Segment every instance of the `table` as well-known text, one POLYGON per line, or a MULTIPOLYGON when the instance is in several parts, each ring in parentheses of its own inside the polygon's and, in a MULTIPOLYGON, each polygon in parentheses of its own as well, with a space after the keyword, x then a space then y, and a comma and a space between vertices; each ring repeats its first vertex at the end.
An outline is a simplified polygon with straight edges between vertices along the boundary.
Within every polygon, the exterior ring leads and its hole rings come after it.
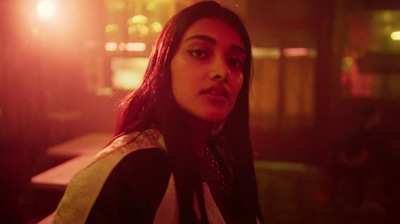
MULTIPOLYGON (((31 178, 31 184, 36 189, 64 192, 71 179, 82 169, 91 163, 95 158, 95 154, 106 146, 112 139, 112 133, 90 133, 51 147, 47 148, 47 155, 50 157, 67 159, 69 160, 41 173, 31 178)), ((54 212, 38 223, 44 224, 51 223, 54 215, 54 212)))
POLYGON ((47 155, 51 157, 64 158, 69 159, 80 155, 89 154, 93 154, 104 148, 112 139, 113 134, 109 133, 90 133, 65 142, 48 148, 47 151, 47 155))
POLYGON ((31 178, 31 183, 36 189, 40 189, 64 191, 66 187, 74 175, 80 170, 89 164, 94 159, 94 155, 108 144, 111 140, 113 135, 110 133, 90 133, 51 147, 47 151, 47 156, 55 158, 62 158, 67 159, 67 161, 41 173, 31 178))
POLYGON ((43 172, 31 178, 31 184, 37 189, 52 190, 65 191, 68 184, 74 175, 83 168, 90 164, 94 159, 94 154, 87 154, 76 157, 50 169, 43 172))

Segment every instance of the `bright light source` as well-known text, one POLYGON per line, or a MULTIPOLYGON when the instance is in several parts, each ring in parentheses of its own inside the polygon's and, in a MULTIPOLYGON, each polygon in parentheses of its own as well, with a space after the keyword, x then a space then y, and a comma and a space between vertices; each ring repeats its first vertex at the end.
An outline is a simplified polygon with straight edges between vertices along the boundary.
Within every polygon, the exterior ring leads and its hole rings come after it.
POLYGON ((307 48, 285 48, 284 50, 284 54, 289 57, 293 57, 306 56, 308 55, 309 51, 307 48))
POLYGON ((114 42, 109 42, 105 44, 105 50, 108 51, 116 51, 118 48, 118 44, 114 42))
POLYGON ((144 24, 148 22, 148 18, 146 16, 142 15, 136 15, 134 16, 128 20, 128 23, 131 24, 144 24))
POLYGON ((126 50, 129 51, 136 51, 140 52, 141 51, 145 51, 147 47, 148 46, 144 43, 128 43, 126 46, 126 50))
POLYGON ((107 33, 116 32, 118 29, 118 24, 108 24, 107 26, 106 24, 105 30, 107 33))
POLYGON ((268 58, 277 59, 281 56, 281 52, 280 52, 279 48, 268 48, 252 47, 252 53, 255 59, 256 58, 268 58))
POLYGON ((56 8, 53 2, 49 0, 42 0, 38 3, 37 7, 37 11, 38 15, 42 18, 49 18, 53 16, 54 16, 55 12, 56 12, 56 8))
POLYGON ((157 32, 161 32, 162 28, 162 25, 158 22, 153 22, 151 25, 151 26, 153 30, 153 31, 157 32))
POLYGON ((134 51, 138 52, 145 51, 147 47, 148 46, 144 43, 136 42, 138 43, 121 43, 109 42, 105 44, 105 50, 110 52, 119 50, 120 51, 134 51))
POLYGON ((400 31, 395 31, 391 33, 391 39, 397 41, 399 41, 400 39, 400 31))

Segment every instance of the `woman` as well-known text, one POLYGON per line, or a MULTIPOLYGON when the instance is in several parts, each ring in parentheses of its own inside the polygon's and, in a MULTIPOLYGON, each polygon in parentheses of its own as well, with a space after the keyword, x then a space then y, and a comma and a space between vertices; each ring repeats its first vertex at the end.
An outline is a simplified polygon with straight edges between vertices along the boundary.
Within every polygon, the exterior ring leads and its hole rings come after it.
POLYGON ((196 223, 254 223, 262 221, 259 209, 248 123, 249 116, 248 100, 251 60, 251 45, 246 29, 236 14, 212 1, 205 1, 193 5, 181 11, 166 24, 155 45, 141 87, 131 93, 121 104, 122 111, 113 143, 101 152, 93 163, 81 171, 71 182, 57 209, 54 221, 58 223, 196 223))

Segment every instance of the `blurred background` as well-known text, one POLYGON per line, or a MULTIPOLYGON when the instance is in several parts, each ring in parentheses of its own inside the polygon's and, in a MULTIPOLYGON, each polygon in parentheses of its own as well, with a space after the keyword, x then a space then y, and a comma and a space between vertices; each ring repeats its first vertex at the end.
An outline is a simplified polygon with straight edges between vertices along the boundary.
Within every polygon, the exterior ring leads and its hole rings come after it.
MULTIPOLYGON (((251 130, 262 209, 267 223, 399 223, 399 190, 400 131, 400 2, 395 0, 222 0, 220 2, 240 14, 248 28, 253 44, 254 65, 251 92, 251 130)), ((31 178, 67 161, 73 157, 56 157, 49 155, 49 148, 92 133, 113 134, 116 114, 115 107, 121 97, 140 84, 152 44, 167 20, 178 10, 197 1, 189 0, 1 0, 0 5, 0 157, 0 223, 36 223, 54 210, 63 191, 37 188, 32 183, 31 178)))

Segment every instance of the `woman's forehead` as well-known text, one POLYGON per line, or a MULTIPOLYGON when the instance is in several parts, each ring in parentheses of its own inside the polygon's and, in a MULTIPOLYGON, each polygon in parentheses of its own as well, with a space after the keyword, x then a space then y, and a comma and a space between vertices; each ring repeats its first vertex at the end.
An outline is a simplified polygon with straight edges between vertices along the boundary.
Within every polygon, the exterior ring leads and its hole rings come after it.
POLYGON ((182 42, 183 42, 193 37, 198 36, 206 36, 214 40, 219 43, 223 43, 240 46, 244 49, 245 45, 243 40, 239 32, 231 26, 227 24, 227 23, 220 19, 214 18, 204 18, 195 22, 190 26, 188 28, 185 32, 182 38, 182 42))

